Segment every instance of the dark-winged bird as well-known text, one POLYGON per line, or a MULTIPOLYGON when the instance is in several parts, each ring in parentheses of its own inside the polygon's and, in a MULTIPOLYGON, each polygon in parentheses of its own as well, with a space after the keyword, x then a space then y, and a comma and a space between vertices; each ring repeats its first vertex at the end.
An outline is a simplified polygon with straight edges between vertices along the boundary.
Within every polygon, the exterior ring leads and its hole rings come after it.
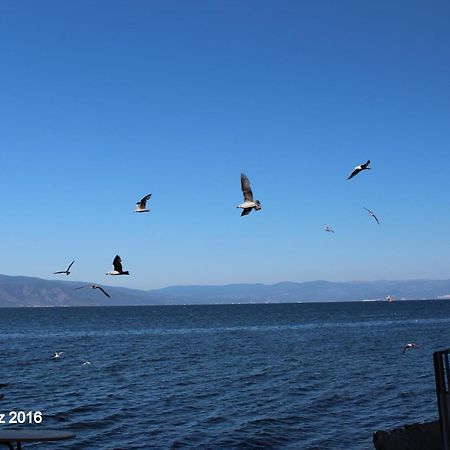
POLYGON ((129 273, 128 271, 124 271, 123 272, 121 259, 119 255, 116 255, 113 261, 113 264, 114 270, 106 273, 108 275, 129 275, 129 273))
POLYGON ((372 211, 367 208, 364 207, 365 210, 368 211, 369 215, 373 217, 376 222, 380 225, 380 223, 377 217, 372 211))
POLYGON ((63 273, 67 275, 69 275, 71 273, 70 270, 71 266, 73 265, 75 261, 73 260, 65 271, 58 271, 53 273, 56 274, 63 274, 63 273))
POLYGON ((134 211, 135 212, 142 213, 151 211, 148 209, 146 209, 146 204, 149 199, 150 199, 152 194, 148 194, 139 201, 136 203, 136 207, 134 211))
POLYGON ((368 166, 370 165, 370 161, 369 159, 366 163, 356 166, 352 173, 350 175, 347 179, 348 180, 352 178, 362 171, 364 170, 368 170, 372 169, 368 166))
POLYGON ((328 232, 335 234, 333 233, 335 233, 333 229, 327 225, 325 225, 324 228, 325 231, 328 232))
POLYGON ((243 209, 241 216, 247 215, 253 210, 251 209, 259 210, 261 209, 261 205, 259 200, 253 201, 253 195, 248 177, 243 173, 241 173, 241 186, 244 198, 244 202, 236 207, 243 209))
POLYGON ((402 354, 405 354, 405 352, 411 349, 414 349, 420 347, 417 344, 413 343, 408 343, 404 348, 402 352, 402 354))
POLYGON ((101 286, 94 284, 90 285, 87 285, 75 288, 76 290, 84 288, 89 287, 93 289, 98 289, 105 295, 109 298, 110 298, 110 296, 101 286))

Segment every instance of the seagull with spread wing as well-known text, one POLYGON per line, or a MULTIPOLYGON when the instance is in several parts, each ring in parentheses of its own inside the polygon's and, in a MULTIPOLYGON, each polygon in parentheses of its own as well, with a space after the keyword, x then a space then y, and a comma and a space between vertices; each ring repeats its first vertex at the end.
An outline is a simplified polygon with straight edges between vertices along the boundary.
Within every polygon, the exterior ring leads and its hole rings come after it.
POLYGON ((93 289, 98 289, 105 295, 109 298, 110 298, 110 296, 101 286, 94 284, 90 285, 87 285, 75 288, 76 290, 84 288, 89 287, 93 289))
POLYGON ((248 177, 243 173, 241 173, 241 186, 244 197, 244 202, 236 207, 243 209, 241 216, 247 215, 253 210, 251 209, 259 210, 261 209, 261 205, 259 200, 253 201, 253 195, 248 177))
POLYGON ((70 270, 71 266, 74 264, 75 260, 73 260, 65 271, 58 271, 53 273, 56 274, 64 274, 69 275, 71 273, 70 270))
POLYGON ((413 343, 408 343, 404 348, 402 352, 402 354, 403 354, 407 353, 405 352, 411 349, 414 349, 420 347, 417 344, 413 343))
POLYGON ((352 178, 364 170, 369 170, 372 168, 368 166, 370 165, 370 160, 369 159, 367 162, 359 165, 355 167, 353 171, 347 179, 348 180, 352 178))
POLYGON ((147 201, 151 198, 152 194, 148 194, 139 201, 136 203, 136 207, 134 211, 140 213, 149 212, 150 210, 146 208, 147 201))
POLYGON ((129 271, 123 271, 121 259, 119 255, 116 255, 113 261, 113 265, 114 269, 115 270, 107 272, 106 275, 111 275, 115 276, 122 275, 129 275, 129 271))
POLYGON ((333 229, 327 225, 325 225, 324 228, 325 231, 331 233, 335 234, 333 233, 335 233, 333 229))
POLYGON ((365 210, 368 211, 369 215, 372 216, 377 223, 379 226, 380 224, 379 219, 377 217, 372 211, 367 208, 364 207, 365 210))

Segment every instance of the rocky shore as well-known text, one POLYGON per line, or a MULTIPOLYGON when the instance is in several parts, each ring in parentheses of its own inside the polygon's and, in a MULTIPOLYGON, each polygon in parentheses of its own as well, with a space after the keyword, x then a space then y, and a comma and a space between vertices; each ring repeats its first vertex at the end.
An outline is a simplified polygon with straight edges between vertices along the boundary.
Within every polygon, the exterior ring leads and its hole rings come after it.
POLYGON ((417 423, 405 425, 401 428, 397 428, 391 431, 378 431, 373 434, 373 442, 376 450, 442 450, 440 428, 439 421, 432 421, 434 422, 417 423))

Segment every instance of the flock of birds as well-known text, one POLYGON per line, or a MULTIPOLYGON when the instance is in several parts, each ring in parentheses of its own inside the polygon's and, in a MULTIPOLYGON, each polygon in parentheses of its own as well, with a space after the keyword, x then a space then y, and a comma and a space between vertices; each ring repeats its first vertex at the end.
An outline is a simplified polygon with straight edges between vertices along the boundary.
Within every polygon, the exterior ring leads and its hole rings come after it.
MULTIPOLYGON (((241 173, 241 188, 244 199, 243 203, 239 204, 237 208, 242 209, 241 216, 249 215, 252 210, 258 211, 262 209, 260 200, 254 200, 254 198, 249 179, 244 173, 241 173)), ((129 271, 123 271, 121 256, 116 255, 113 260, 113 270, 106 273, 106 275, 118 276, 123 275, 129 275, 129 271)), ((147 207, 147 203, 153 194, 147 194, 140 200, 136 204, 134 212, 139 213, 147 213, 151 211, 147 207)), ((371 160, 365 162, 356 166, 346 180, 351 179, 363 171, 370 170, 371 160)), ((110 298, 110 295, 104 288, 97 284, 89 284, 74 288, 77 290, 87 288, 98 290, 103 293, 106 297, 110 298)), ((73 260, 69 265, 66 270, 54 272, 54 274, 63 274, 67 275, 71 274, 70 270, 75 261, 73 260)), ((374 212, 364 206, 364 208, 379 226, 380 221, 374 212)), ((402 355, 409 349, 413 349, 419 347, 414 343, 410 343, 405 346, 402 355)), ((325 225, 324 230, 329 233, 336 233, 330 226, 325 225)), ((394 300, 390 295, 386 295, 386 301, 390 303, 394 300)), ((55 352, 54 358, 59 358, 62 352, 55 352)), ((82 365, 88 365, 89 361, 82 365)))

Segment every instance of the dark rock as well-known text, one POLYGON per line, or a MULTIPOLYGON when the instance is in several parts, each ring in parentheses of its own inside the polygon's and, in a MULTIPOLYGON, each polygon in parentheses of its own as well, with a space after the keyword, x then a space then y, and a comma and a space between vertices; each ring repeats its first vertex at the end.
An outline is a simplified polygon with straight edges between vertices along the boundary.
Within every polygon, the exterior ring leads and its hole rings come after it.
POLYGON ((438 420, 433 422, 421 423, 406 425, 402 428, 398 428, 391 431, 378 431, 373 434, 373 442, 376 450, 442 450, 440 425, 438 420))

